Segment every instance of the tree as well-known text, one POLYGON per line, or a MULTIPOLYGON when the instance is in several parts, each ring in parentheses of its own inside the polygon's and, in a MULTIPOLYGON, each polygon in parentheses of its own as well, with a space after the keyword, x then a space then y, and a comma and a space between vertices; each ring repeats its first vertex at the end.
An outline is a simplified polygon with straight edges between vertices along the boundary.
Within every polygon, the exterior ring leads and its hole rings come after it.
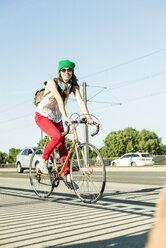
MULTIPOLYGON (((65 144, 67 148, 68 152, 70 148, 73 142, 72 143, 72 139, 71 141, 68 137, 65 137, 65 144)), ((38 144, 38 147, 42 147, 42 140, 40 140, 38 144)), ((43 140, 43 146, 45 144, 47 137, 46 135, 43 140)), ((56 150, 57 152, 57 147, 56 150)))
POLYGON ((104 141, 105 147, 100 150, 102 153, 103 157, 108 157, 106 158, 113 157, 118 157, 122 155, 127 152, 131 152, 138 149, 139 136, 139 132, 134 129, 129 127, 130 128, 123 129, 125 130, 114 131, 108 134, 104 141))
POLYGON ((151 154, 152 155, 158 155, 156 154, 160 155, 161 153, 161 139, 159 138, 158 137, 155 132, 151 132, 147 130, 146 131, 145 129, 140 132, 139 150, 141 152, 146 152, 151 154))
POLYGON ((43 139, 44 140, 39 139, 41 140, 37 143, 38 147, 41 147, 45 144, 47 137, 46 135, 43 139))
POLYGON ((161 153, 162 155, 166 155, 166 145, 162 144, 160 144, 161 153))
POLYGON ((6 153, 2 152, 0 152, 0 164, 6 164, 8 161, 8 155, 6 153))
POLYGON ((162 154, 166 154, 166 146, 162 145, 161 144, 161 139, 157 136, 155 132, 151 132, 147 130, 144 129, 140 132, 130 127, 128 127, 123 130, 115 131, 110 132, 106 137, 104 141, 105 146, 99 149, 103 157, 107 158, 112 157, 119 157, 126 153, 135 152, 139 151, 140 152, 146 152, 152 154, 150 155, 162 154))
POLYGON ((65 144, 67 148, 68 152, 69 151, 73 142, 72 140, 71 140, 67 137, 65 137, 65 144))
POLYGON ((14 162, 15 164, 16 160, 16 157, 20 150, 20 149, 11 148, 10 150, 9 148, 9 154, 8 161, 9 163, 13 163, 14 162))

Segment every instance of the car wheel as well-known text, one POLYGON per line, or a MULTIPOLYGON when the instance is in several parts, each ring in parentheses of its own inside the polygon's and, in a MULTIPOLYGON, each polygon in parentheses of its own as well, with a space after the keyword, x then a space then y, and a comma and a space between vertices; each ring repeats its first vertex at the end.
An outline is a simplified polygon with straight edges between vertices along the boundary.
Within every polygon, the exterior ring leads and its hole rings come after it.
POLYGON ((131 162, 131 166, 136 166, 136 163, 135 162, 131 162))
POLYGON ((21 167, 21 163, 17 163, 17 172, 19 173, 23 173, 23 168, 21 167))
POLYGON ((112 162, 112 166, 116 166, 118 165, 114 162, 112 162))

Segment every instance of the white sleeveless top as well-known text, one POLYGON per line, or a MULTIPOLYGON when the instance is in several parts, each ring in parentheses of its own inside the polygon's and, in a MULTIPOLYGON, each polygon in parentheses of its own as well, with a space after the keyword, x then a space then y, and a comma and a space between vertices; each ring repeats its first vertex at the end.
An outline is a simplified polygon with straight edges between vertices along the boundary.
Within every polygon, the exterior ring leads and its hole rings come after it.
MULTIPOLYGON (((51 92, 44 97, 38 105, 36 109, 36 113, 37 112, 42 115, 57 123, 61 121, 62 119, 62 115, 60 111, 56 100, 53 96, 51 92)), ((64 105, 66 105, 68 98, 69 97, 66 97, 64 105)), ((45 90, 44 95, 47 93, 45 90)))

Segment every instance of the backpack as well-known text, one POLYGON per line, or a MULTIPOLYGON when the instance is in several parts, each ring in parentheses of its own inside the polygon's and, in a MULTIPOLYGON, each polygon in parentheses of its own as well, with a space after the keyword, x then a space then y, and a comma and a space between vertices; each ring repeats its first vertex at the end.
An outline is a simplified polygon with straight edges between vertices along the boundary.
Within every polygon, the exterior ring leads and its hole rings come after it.
MULTIPOLYGON (((34 102, 33 102, 35 106, 39 106, 38 105, 42 100, 45 96, 46 96, 51 92, 48 92, 44 95, 45 88, 43 88, 39 90, 35 93, 34 100, 34 102)), ((55 83, 58 85, 58 89, 59 87, 62 91, 65 89, 61 87, 63 87, 57 78, 54 78, 55 83)), ((71 87, 70 85, 69 90, 71 93, 71 87)), ((47 82, 47 81, 45 81, 44 83, 46 86, 47 82)))
POLYGON ((39 106, 38 105, 44 97, 49 93, 49 92, 43 96, 44 94, 45 88, 43 88, 39 90, 35 93, 34 100, 34 102, 33 102, 35 106, 39 106))
MULTIPOLYGON (((48 92, 44 95, 45 88, 42 88, 36 92, 34 98, 34 102, 33 102, 35 106, 39 106, 38 105, 46 95, 47 95, 51 92, 48 92)), ((47 81, 45 81, 44 84, 45 86, 47 83, 47 81)), ((57 81, 56 77, 55 79, 54 79, 56 83, 57 81)))

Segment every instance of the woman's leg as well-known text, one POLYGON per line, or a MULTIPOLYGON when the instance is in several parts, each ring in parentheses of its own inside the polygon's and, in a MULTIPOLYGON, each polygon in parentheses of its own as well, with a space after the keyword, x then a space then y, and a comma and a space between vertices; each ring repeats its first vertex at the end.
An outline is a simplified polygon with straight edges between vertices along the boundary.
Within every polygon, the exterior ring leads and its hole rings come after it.
POLYGON ((49 143, 48 144, 45 149, 42 157, 44 160, 48 160, 51 153, 57 145, 61 140, 62 138, 61 133, 55 126, 52 122, 51 120, 46 117, 43 116, 36 112, 35 117, 35 119, 37 124, 43 132, 45 132, 49 137, 50 135, 51 139, 49 143))
MULTIPOLYGON (((60 156, 61 164, 63 164, 68 154, 67 147, 66 149, 65 142, 65 137, 62 137, 60 141, 57 145, 57 148, 60 156)), ((58 122, 60 123, 54 123, 56 127, 60 132, 64 132, 64 129, 62 121, 58 122)), ((70 165, 69 161, 68 161, 64 170, 64 175, 70 174, 70 165)))
MULTIPOLYGON (((46 147, 44 152, 43 155, 43 159, 47 161, 51 153, 54 149, 56 146, 58 149, 58 151, 60 155, 62 165, 66 158, 68 153, 65 144, 65 137, 63 137, 61 136, 61 132, 64 132, 63 124, 61 120, 59 123, 54 123, 46 117, 43 116, 36 112, 35 119, 37 124, 40 128, 43 131, 49 136, 51 137, 51 140, 46 147)), ((69 160, 64 170, 64 175, 70 174, 70 167, 69 160)))

